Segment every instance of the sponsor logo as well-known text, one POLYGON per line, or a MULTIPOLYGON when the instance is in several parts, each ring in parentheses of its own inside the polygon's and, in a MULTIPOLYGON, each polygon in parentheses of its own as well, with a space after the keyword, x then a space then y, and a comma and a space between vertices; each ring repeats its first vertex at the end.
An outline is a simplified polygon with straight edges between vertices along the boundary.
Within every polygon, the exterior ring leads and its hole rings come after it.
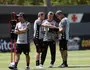
POLYGON ((82 40, 81 45, 83 47, 90 47, 90 40, 82 40))
MULTIPOLYGON (((11 48, 10 47, 11 44, 9 40, 4 39, 0 39, 0 50, 1 52, 10 51, 11 48)), ((14 47, 14 43, 12 46, 14 47)))

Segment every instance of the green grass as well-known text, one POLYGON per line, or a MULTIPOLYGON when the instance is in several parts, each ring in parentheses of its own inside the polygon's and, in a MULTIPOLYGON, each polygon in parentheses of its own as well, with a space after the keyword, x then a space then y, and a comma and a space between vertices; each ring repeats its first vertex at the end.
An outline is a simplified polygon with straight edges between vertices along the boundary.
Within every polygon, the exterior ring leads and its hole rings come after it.
MULTIPOLYGON (((76 51, 68 51, 68 61, 69 67, 67 68, 58 68, 58 67, 62 62, 61 56, 59 50, 58 45, 57 47, 56 60, 55 64, 55 68, 50 68, 52 69, 48 68, 48 67, 50 63, 50 53, 48 48, 48 53, 46 58, 44 66, 44 70, 90 70, 90 50, 76 51)), ((0 53, 0 70, 9 70, 8 67, 8 66, 10 62, 10 53, 0 53)), ((41 69, 36 69, 35 66, 35 52, 36 52, 35 47, 32 42, 31 47, 31 53, 30 51, 31 60, 30 64, 31 70, 43 70, 41 69)), ((21 57, 21 59, 19 63, 18 68, 20 70, 25 70, 25 64, 26 66, 24 54, 22 54, 21 57)))

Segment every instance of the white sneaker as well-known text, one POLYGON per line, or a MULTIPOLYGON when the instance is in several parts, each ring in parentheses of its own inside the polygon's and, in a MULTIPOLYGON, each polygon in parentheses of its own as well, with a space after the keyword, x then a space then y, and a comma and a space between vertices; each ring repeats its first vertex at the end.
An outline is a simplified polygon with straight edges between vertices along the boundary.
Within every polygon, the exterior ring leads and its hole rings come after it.
POLYGON ((50 64, 49 68, 53 68, 55 66, 52 64, 50 64))
POLYGON ((38 68, 43 68, 43 65, 41 63, 38 68))
POLYGON ((17 67, 15 67, 15 62, 11 62, 9 65, 9 69, 13 69, 17 70, 17 67))
POLYGON ((30 70, 30 67, 27 66, 25 70, 30 70))

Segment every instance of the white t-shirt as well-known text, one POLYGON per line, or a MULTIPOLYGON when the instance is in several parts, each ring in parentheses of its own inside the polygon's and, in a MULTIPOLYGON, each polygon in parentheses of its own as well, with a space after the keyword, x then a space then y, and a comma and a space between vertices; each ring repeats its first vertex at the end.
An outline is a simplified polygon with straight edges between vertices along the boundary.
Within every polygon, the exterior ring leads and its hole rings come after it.
MULTIPOLYGON (((50 41, 55 40, 56 36, 56 33, 49 32, 49 27, 44 27, 45 34, 44 35, 43 41, 50 41)), ((53 27, 53 26, 57 26, 57 25, 56 21, 52 20, 50 23, 48 20, 46 20, 42 23, 45 24, 49 25, 53 27)))
MULTIPOLYGON (((28 35, 29 37, 28 33, 29 35, 28 31, 22 34, 18 34, 17 40, 17 44, 27 44, 28 42, 28 35)), ((30 29, 29 28, 30 23, 26 21, 26 22, 23 23, 19 22, 16 24, 15 31, 16 29, 23 30, 26 28, 30 29)))

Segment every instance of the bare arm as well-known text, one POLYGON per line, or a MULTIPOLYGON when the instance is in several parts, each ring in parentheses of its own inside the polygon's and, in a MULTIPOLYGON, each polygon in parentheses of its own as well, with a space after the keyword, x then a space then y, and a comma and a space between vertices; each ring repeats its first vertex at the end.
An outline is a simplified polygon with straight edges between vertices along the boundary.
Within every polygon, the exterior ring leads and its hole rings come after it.
POLYGON ((43 27, 51 27, 51 25, 46 24, 42 24, 43 27))
POLYGON ((42 24, 43 27, 47 27, 51 28, 60 29, 58 27, 46 24, 42 24))
POLYGON ((17 34, 22 34, 26 32, 27 30, 27 28, 26 28, 22 30, 16 29, 18 30, 15 30, 16 35, 17 34))

